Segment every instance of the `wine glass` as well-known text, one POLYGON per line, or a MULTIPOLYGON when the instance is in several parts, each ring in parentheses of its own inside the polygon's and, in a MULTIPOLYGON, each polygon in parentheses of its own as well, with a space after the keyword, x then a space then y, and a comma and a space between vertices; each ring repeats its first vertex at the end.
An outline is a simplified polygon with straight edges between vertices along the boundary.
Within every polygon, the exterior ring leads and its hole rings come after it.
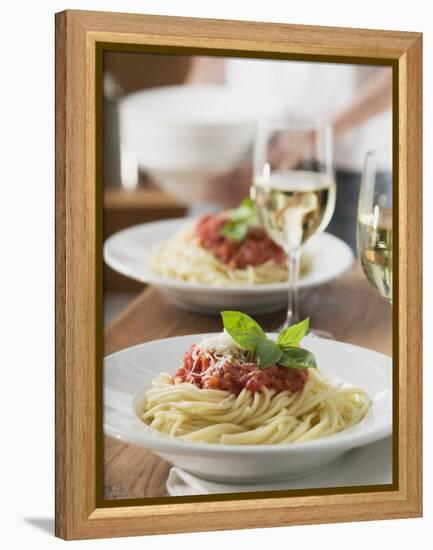
POLYGON ((393 286, 392 279, 393 264, 392 233, 392 200, 393 196, 392 159, 392 148, 383 148, 368 152, 366 156, 361 184, 358 208, 357 239, 357 248, 363 271, 367 278, 378 290, 381 295, 392 305, 393 286))
POLYGON ((282 329, 300 321, 297 288, 300 269, 300 259, 303 245, 312 237, 325 229, 333 214, 335 206, 336 188, 332 165, 332 135, 330 126, 311 122, 266 122, 258 126, 254 145, 253 166, 253 184, 250 193, 256 205, 258 217, 270 237, 285 250, 288 260, 288 305, 286 319, 282 329))

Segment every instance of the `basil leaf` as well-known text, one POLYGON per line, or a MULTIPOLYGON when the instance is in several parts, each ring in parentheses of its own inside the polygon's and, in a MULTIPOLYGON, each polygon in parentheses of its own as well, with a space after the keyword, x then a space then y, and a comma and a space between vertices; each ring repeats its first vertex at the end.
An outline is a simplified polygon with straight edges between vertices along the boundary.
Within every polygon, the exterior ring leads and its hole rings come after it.
POLYGON ((234 222, 241 221, 245 221, 255 217, 255 205, 251 198, 247 197, 241 201, 238 207, 232 211, 229 219, 234 222))
POLYGON ((268 339, 264 340, 261 340, 258 344, 255 351, 257 359, 257 366, 262 369, 276 364, 279 360, 283 352, 276 343, 268 339))
POLYGON ((240 203, 240 207, 246 206, 247 207, 251 209, 253 209, 255 208, 255 204, 253 200, 249 197, 245 197, 240 203))
POLYGON ((283 349, 286 349, 292 347, 297 346, 307 332, 309 327, 309 318, 306 318, 301 322, 293 325, 282 331, 279 335, 277 341, 278 345, 283 349))
POLYGON ((279 365, 291 368, 317 368, 316 360, 314 354, 307 350, 302 348, 293 347, 282 350, 282 354, 278 361, 279 365))
POLYGON ((246 223, 235 223, 227 222, 220 231, 220 234, 232 240, 240 242, 240 241, 244 240, 247 234, 248 229, 246 223))
POLYGON ((251 210, 245 206, 240 207, 242 208, 237 208, 232 214, 230 217, 230 221, 233 222, 246 222, 251 216, 251 210))
POLYGON ((231 240, 238 241, 238 242, 244 240, 248 231, 248 227, 256 222, 256 215, 254 203, 250 198, 243 199, 239 206, 231 212, 230 216, 220 231, 220 234, 231 240))
POLYGON ((263 340, 266 340, 266 335, 260 325, 250 317, 243 313, 235 311, 222 311, 221 314, 224 328, 226 331, 240 347, 248 351, 254 352, 259 343, 263 340))
POLYGON ((230 221, 233 222, 246 221, 250 219, 252 217, 253 213, 250 207, 246 206, 241 206, 234 210, 230 216, 230 221))

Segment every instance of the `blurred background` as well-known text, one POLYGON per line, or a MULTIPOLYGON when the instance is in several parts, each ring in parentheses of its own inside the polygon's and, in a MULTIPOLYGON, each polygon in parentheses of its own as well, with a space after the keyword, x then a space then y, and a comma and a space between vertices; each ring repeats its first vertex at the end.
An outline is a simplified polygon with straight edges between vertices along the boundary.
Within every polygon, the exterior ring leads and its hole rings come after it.
MULTIPOLYGON (((252 149, 257 121, 272 118, 329 122, 333 129, 333 160, 338 191, 335 212, 327 231, 346 241, 355 252, 357 205, 361 174, 367 151, 392 144, 392 80, 390 68, 358 65, 151 54, 143 53, 105 52, 104 67, 104 239, 124 228, 148 221, 186 216, 233 206, 250 193, 252 149)), ((105 323, 109 322, 143 287, 117 273, 104 264, 105 323)))

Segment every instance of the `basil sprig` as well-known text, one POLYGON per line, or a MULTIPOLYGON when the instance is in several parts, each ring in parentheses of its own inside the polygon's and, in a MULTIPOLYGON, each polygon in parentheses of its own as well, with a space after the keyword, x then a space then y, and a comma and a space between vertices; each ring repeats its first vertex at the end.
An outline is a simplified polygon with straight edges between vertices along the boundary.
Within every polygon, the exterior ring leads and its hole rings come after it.
POLYGON ((309 318, 291 326, 284 330, 279 334, 276 342, 268 338, 263 330, 257 322, 249 316, 241 312, 235 311, 221 311, 224 329, 241 348, 254 353, 257 359, 257 366, 262 369, 276 364, 290 368, 317 368, 314 354, 298 345, 307 332, 309 325, 309 318))
POLYGON ((291 347, 283 350, 281 356, 278 361, 278 365, 294 368, 317 368, 316 362, 314 354, 307 350, 299 347, 291 347))
POLYGON ((249 227, 257 221, 254 202, 249 198, 245 198, 241 202, 238 208, 234 209, 231 213, 228 219, 221 229, 220 234, 231 240, 239 242, 245 239, 249 227))
POLYGON ((283 349, 288 349, 297 346, 307 332, 309 327, 309 317, 298 323, 290 326, 279 334, 277 340, 278 345, 283 349))
POLYGON ((255 352, 257 359, 257 364, 259 368, 265 368, 269 366, 277 364, 280 360, 282 356, 283 352, 277 344, 271 340, 266 338, 266 339, 260 341, 256 347, 255 352))
POLYGON ((224 328, 229 335, 238 343, 241 348, 254 353, 260 342, 267 339, 266 334, 257 322, 247 315, 236 311, 223 311, 221 314, 224 328))

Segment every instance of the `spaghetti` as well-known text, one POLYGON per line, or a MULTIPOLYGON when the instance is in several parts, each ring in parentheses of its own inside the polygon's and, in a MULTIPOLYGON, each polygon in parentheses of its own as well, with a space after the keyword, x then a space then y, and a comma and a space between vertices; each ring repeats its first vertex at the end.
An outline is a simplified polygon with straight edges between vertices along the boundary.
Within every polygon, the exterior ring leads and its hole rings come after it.
POLYGON ((268 369, 258 369, 251 362, 251 355, 238 348, 228 336, 224 334, 193 346, 185 356, 184 366, 173 376, 163 373, 154 380, 153 386, 144 393, 139 416, 148 426, 168 436, 188 441, 233 445, 298 443, 324 437, 344 430, 360 422, 365 416, 370 406, 368 395, 361 389, 336 385, 315 369, 293 369, 275 366, 268 369), (190 356, 193 360, 192 367, 185 368, 190 356), (278 373, 276 369, 287 371, 287 377, 278 373), (195 368, 199 357, 200 366, 195 368))
MULTIPOLYGON (((150 260, 150 266, 153 272, 161 276, 188 282, 207 284, 219 286, 242 285, 257 285, 282 282, 288 281, 288 274, 286 262, 280 263, 270 259, 259 265, 247 265, 243 268, 234 268, 222 261, 211 252, 200 245, 199 239, 194 233, 194 225, 190 225, 179 232, 171 240, 158 244, 155 248, 150 260)), ((305 275, 309 269, 310 263, 305 253, 301 258, 301 276, 305 275)))

